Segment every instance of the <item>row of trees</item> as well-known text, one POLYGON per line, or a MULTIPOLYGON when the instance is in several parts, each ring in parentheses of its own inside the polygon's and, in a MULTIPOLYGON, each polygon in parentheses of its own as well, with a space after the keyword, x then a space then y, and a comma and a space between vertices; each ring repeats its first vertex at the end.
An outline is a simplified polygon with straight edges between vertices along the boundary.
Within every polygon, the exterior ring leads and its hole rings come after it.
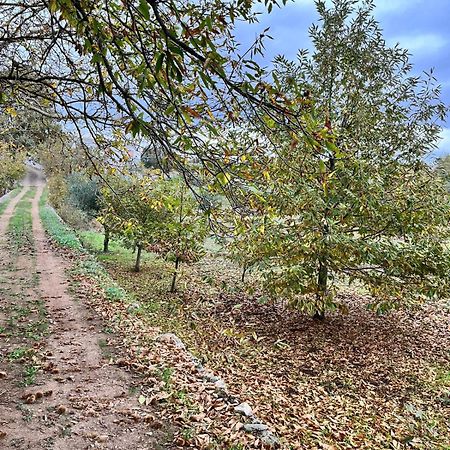
MULTIPOLYGON (((432 73, 414 76, 405 49, 386 47, 379 24, 373 18, 374 1, 334 0, 331 5, 322 0, 315 1, 321 21, 309 30, 315 52, 300 51, 296 63, 279 56, 270 74, 254 62, 254 53, 263 53, 260 39, 249 51, 239 55, 233 33, 235 20, 253 21, 252 1, 132 1, 124 3, 117 1, 26 0, 19 5, 8 3, 9 12, 0 63, 4 105, 18 101, 54 120, 69 118, 78 130, 85 161, 89 161, 101 181, 101 214, 107 237, 116 233, 137 250, 137 270, 143 248, 153 248, 166 255, 172 253, 175 264, 199 256, 206 225, 195 198, 209 211, 209 218, 243 268, 257 268, 264 276, 266 290, 275 298, 322 319, 326 310, 336 309, 336 281, 361 281, 375 297, 371 305, 377 312, 450 293, 450 256, 447 248, 450 207, 445 187, 423 160, 436 146, 447 111, 432 73), (129 159, 129 137, 134 136, 133 147, 146 146, 145 163, 172 175, 172 179, 132 171, 122 176, 110 176, 120 163, 129 159), (224 198, 214 210, 205 192, 224 198), (82 145, 84 133, 89 131, 96 146, 82 145), (100 168, 101 162, 113 170, 100 168)), ((278 2, 264 1, 269 10, 278 2)))
POLYGON ((123 176, 116 175, 108 179, 108 185, 103 185, 100 179, 89 179, 81 175, 72 175, 68 181, 70 194, 69 199, 73 205, 82 210, 92 218, 97 218, 104 227, 104 240, 103 251, 108 253, 110 239, 114 237, 120 239, 125 245, 136 253, 134 269, 138 273, 141 268, 141 257, 144 250, 154 252, 175 264, 170 291, 175 292, 177 275, 181 262, 196 262, 204 253, 203 244, 209 230, 206 215, 199 209, 199 205, 180 177, 167 178, 154 171, 144 177, 143 174, 123 176))

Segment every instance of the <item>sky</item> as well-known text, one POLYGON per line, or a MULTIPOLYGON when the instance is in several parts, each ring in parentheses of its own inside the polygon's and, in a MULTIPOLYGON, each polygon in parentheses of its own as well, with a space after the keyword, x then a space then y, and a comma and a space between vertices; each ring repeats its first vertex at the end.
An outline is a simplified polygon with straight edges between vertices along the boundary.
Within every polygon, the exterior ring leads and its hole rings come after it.
MULTIPOLYGON (((388 45, 399 43, 401 47, 409 50, 415 73, 419 73, 434 68, 434 74, 442 88, 442 98, 446 104, 450 106, 450 0, 375 0, 375 6, 374 14, 382 29, 385 38, 388 45)), ((246 25, 238 29, 238 37, 244 44, 252 42, 259 33, 266 28, 270 27, 269 33, 274 39, 266 41, 266 57, 269 62, 278 54, 283 54, 290 59, 295 59, 298 49, 303 48, 310 48, 310 42, 308 36, 308 28, 318 18, 314 4, 314 0, 288 0, 288 4, 280 8, 274 8, 270 14, 261 14, 259 24, 246 25)), ((434 152, 435 157, 450 153, 450 118, 444 126, 439 149, 434 152)))

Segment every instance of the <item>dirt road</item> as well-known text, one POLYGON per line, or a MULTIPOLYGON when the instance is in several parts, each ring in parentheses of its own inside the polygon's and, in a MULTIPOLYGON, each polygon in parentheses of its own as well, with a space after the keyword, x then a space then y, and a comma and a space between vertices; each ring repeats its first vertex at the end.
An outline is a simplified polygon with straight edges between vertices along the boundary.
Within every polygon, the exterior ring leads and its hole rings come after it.
POLYGON ((92 448, 125 449, 167 449, 165 434, 154 425, 156 412, 149 416, 150 425, 144 421, 133 422, 133 411, 138 408, 139 380, 127 371, 110 364, 107 345, 108 336, 102 329, 102 324, 87 307, 70 295, 66 261, 58 255, 49 243, 39 217, 39 200, 44 188, 44 180, 39 171, 31 169, 21 192, 11 199, 0 220, 0 449, 83 449, 92 448), (31 224, 27 225, 27 218, 31 211, 31 224))

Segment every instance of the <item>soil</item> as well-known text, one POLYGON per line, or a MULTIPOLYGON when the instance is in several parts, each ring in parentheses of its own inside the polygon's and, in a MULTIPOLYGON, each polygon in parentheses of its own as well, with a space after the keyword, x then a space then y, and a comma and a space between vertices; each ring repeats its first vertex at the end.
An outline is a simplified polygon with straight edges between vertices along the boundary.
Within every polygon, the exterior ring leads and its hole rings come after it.
POLYGON ((133 421, 133 412, 139 410, 139 380, 135 374, 112 364, 111 355, 114 349, 107 347, 111 337, 105 333, 101 322, 89 308, 69 293, 69 281, 66 271, 68 263, 49 243, 39 217, 38 203, 45 184, 42 174, 31 168, 21 193, 12 199, 0 219, 0 449, 81 449, 96 448, 119 449, 167 449, 170 430, 158 410, 148 411, 147 420, 133 421), (16 206, 31 186, 37 186, 32 202, 32 243, 14 252, 8 232, 8 224, 16 206))

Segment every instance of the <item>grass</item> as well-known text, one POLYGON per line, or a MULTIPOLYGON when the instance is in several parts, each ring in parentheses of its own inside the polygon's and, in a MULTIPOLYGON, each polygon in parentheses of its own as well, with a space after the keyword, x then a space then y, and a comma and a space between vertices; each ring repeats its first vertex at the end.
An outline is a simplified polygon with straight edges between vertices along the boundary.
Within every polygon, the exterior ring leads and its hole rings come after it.
POLYGON ((46 188, 41 197, 39 203, 39 207, 40 217, 44 227, 53 240, 62 247, 66 247, 72 250, 80 251, 84 250, 74 231, 63 222, 54 210, 54 209, 47 205, 48 192, 46 188))
MULTIPOLYGON (((119 261, 129 266, 130 268, 134 266, 135 260, 135 256, 130 249, 125 248, 125 247, 120 240, 111 239, 109 246, 109 252, 105 253, 103 251, 103 241, 104 237, 103 234, 95 231, 78 231, 78 235, 84 247, 88 249, 95 254, 98 260, 104 262, 119 261)), ((154 261, 156 259, 156 255, 144 251, 141 260, 143 266, 154 261)))
POLYGON ((13 247, 16 252, 20 250, 33 248, 32 216, 31 213, 31 200, 36 193, 36 188, 30 188, 15 208, 14 213, 9 223, 8 230, 8 234, 13 247))

